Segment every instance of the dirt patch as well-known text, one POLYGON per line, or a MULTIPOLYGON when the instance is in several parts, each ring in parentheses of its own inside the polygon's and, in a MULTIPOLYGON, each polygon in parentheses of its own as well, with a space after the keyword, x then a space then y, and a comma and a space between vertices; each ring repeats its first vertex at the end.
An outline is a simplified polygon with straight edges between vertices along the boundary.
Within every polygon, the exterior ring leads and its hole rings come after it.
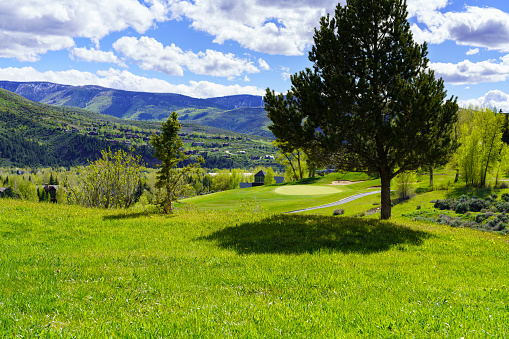
POLYGON ((351 181, 343 180, 341 181, 334 181, 329 185, 349 185, 364 182, 362 181, 351 181))

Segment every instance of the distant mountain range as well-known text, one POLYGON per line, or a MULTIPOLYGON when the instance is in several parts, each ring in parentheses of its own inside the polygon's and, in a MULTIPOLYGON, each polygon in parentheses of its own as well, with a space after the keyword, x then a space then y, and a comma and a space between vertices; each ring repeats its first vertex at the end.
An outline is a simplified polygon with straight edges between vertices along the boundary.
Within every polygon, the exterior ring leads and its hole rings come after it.
MULTIPOLYGON (((52 167, 84 165, 99 158, 102 150, 112 149, 113 151, 133 147, 136 153, 142 156, 147 165, 152 166, 158 162, 153 156, 153 151, 149 145, 150 135, 160 132, 161 122, 126 120, 74 107, 59 107, 32 101, 0 87, 0 167, 52 167)), ((259 164, 268 165, 267 160, 260 160, 263 155, 276 150, 270 144, 270 138, 260 136, 251 139, 242 134, 219 128, 184 122, 180 134, 183 139, 186 151, 200 152, 205 159, 204 168, 237 168, 257 166, 259 164), (218 152, 225 146, 234 156, 227 152, 218 152), (241 150, 245 153, 238 153, 234 150, 241 150)))
POLYGON ((113 89, 96 86, 77 86, 63 85, 46 82, 22 82, 0 81, 0 87, 34 101, 51 105, 60 106, 75 107, 123 119, 146 121, 158 121, 165 120, 172 111, 177 111, 180 121, 227 129, 236 132, 272 137, 272 133, 268 129, 269 120, 263 106, 263 100, 262 96, 244 95, 238 95, 204 99, 198 99, 178 94, 164 93, 154 93, 127 91, 113 89))

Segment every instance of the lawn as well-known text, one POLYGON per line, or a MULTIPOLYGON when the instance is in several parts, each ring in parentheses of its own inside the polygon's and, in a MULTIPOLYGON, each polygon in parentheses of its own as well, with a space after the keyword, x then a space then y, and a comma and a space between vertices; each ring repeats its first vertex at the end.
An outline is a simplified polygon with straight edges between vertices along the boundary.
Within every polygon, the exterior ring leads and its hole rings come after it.
POLYGON ((365 180, 370 178, 366 175, 353 173, 343 174, 334 173, 321 177, 308 178, 297 182, 275 185, 261 186, 220 192, 184 199, 181 204, 176 205, 177 209, 189 205, 194 205, 200 209, 215 210, 230 210, 236 206, 239 202, 249 202, 258 204, 269 212, 278 213, 283 213, 308 207, 316 206, 331 203, 361 192, 366 192, 370 191, 372 186, 376 186, 380 184, 380 180, 365 180), (330 183, 339 180, 349 180, 357 183, 350 185, 335 186, 330 183), (365 181, 358 182, 361 178, 365 181))
POLYGON ((0 199, 0 337, 140 337, 235 337, 350 338, 509 337, 508 237, 491 233, 411 221, 403 218, 383 222, 375 219, 308 215, 275 214, 264 209, 260 201, 234 203, 227 209, 203 209, 188 203, 173 216, 145 213, 139 209, 126 212, 32 203, 0 199))

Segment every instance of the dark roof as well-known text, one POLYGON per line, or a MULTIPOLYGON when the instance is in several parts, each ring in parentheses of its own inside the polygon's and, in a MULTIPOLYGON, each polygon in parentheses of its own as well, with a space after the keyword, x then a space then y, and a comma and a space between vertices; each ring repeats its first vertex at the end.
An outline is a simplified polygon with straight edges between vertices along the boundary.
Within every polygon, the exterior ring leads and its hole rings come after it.
POLYGON ((256 176, 254 177, 261 176, 265 177, 266 175, 266 173, 262 170, 261 170, 253 176, 256 176))

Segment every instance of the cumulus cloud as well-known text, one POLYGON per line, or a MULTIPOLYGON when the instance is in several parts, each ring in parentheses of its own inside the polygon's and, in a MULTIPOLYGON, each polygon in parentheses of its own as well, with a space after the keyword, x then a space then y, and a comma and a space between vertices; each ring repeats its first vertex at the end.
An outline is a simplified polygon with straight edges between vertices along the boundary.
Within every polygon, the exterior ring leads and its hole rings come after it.
POLYGON ((422 42, 426 41, 434 44, 440 44, 447 40, 455 41, 459 45, 479 47, 505 52, 509 52, 509 14, 498 9, 489 7, 466 6, 464 12, 451 12, 441 13, 435 10, 421 11, 419 9, 416 13, 417 19, 424 27, 422 27, 417 24, 412 25, 412 29, 415 38, 418 42, 422 42))
POLYGON ((139 39, 132 37, 122 37, 113 44, 114 49, 138 63, 142 69, 159 71, 169 75, 183 76, 185 68, 196 74, 216 76, 217 77, 232 77, 239 76, 245 73, 257 73, 261 71, 248 60, 238 58, 234 55, 230 53, 224 54, 220 52, 212 50, 207 50, 204 52, 194 53, 190 51, 185 52, 181 49, 173 44, 169 46, 165 46, 153 38, 143 37, 139 39))
POLYGON ((57 72, 53 71, 41 72, 32 67, 14 68, 10 67, 8 68, 0 68, 0 79, 11 81, 45 81, 78 86, 87 85, 93 85, 124 90, 164 93, 176 93, 198 98, 205 98, 221 96, 243 94, 264 95, 264 90, 254 86, 224 85, 206 81, 191 81, 187 84, 172 84, 160 79, 142 77, 131 73, 125 70, 110 69, 101 71, 94 73, 75 70, 61 71, 57 72))
POLYGON ((466 55, 474 55, 479 53, 479 48, 474 48, 476 49, 469 49, 466 53, 466 55))
POLYGON ((65 0, 56 1, 38 0, 23 0, 15 3, 7 2, 0 2, 0 57, 14 57, 22 61, 37 61, 39 55, 51 50, 59 50, 74 46, 73 38, 82 37, 97 40, 115 31, 121 31, 130 27, 140 33, 144 32, 157 22, 166 20, 168 9, 163 0, 151 0, 141 3, 136 0, 89 0, 85 1, 65 0))
POLYGON ((458 102, 460 106, 465 107, 472 106, 487 107, 501 109, 505 112, 509 112, 509 95, 499 90, 490 91, 480 98, 460 101, 458 102))
POLYGON ((457 64, 449 63, 430 63, 429 67, 435 71, 435 76, 442 77, 445 82, 458 85, 471 84, 475 84, 485 82, 495 82, 504 81, 509 78, 509 54, 497 60, 490 60, 474 63, 468 60, 465 60, 457 64))
MULTIPOLYGON (((337 4, 337 0, 322 0, 318 1, 302 0, 293 1, 285 0, 202 0, 191 1, 177 0, 170 7, 174 18, 186 17, 191 20, 193 29, 205 32, 214 36, 214 42, 221 44, 228 40, 236 41, 244 47, 252 50, 271 54, 292 55, 303 55, 305 50, 313 41, 313 28, 318 25, 320 17, 328 12, 332 14, 337 4)), ((347 1, 341 0, 343 4, 347 1)))
POLYGON ((97 49, 77 48, 72 49, 72 55, 82 60, 91 62, 114 63, 126 67, 125 63, 120 59, 112 52, 105 52, 97 49))
POLYGON ((259 67, 264 70, 270 70, 270 67, 266 61, 261 58, 259 58, 258 61, 259 67))

